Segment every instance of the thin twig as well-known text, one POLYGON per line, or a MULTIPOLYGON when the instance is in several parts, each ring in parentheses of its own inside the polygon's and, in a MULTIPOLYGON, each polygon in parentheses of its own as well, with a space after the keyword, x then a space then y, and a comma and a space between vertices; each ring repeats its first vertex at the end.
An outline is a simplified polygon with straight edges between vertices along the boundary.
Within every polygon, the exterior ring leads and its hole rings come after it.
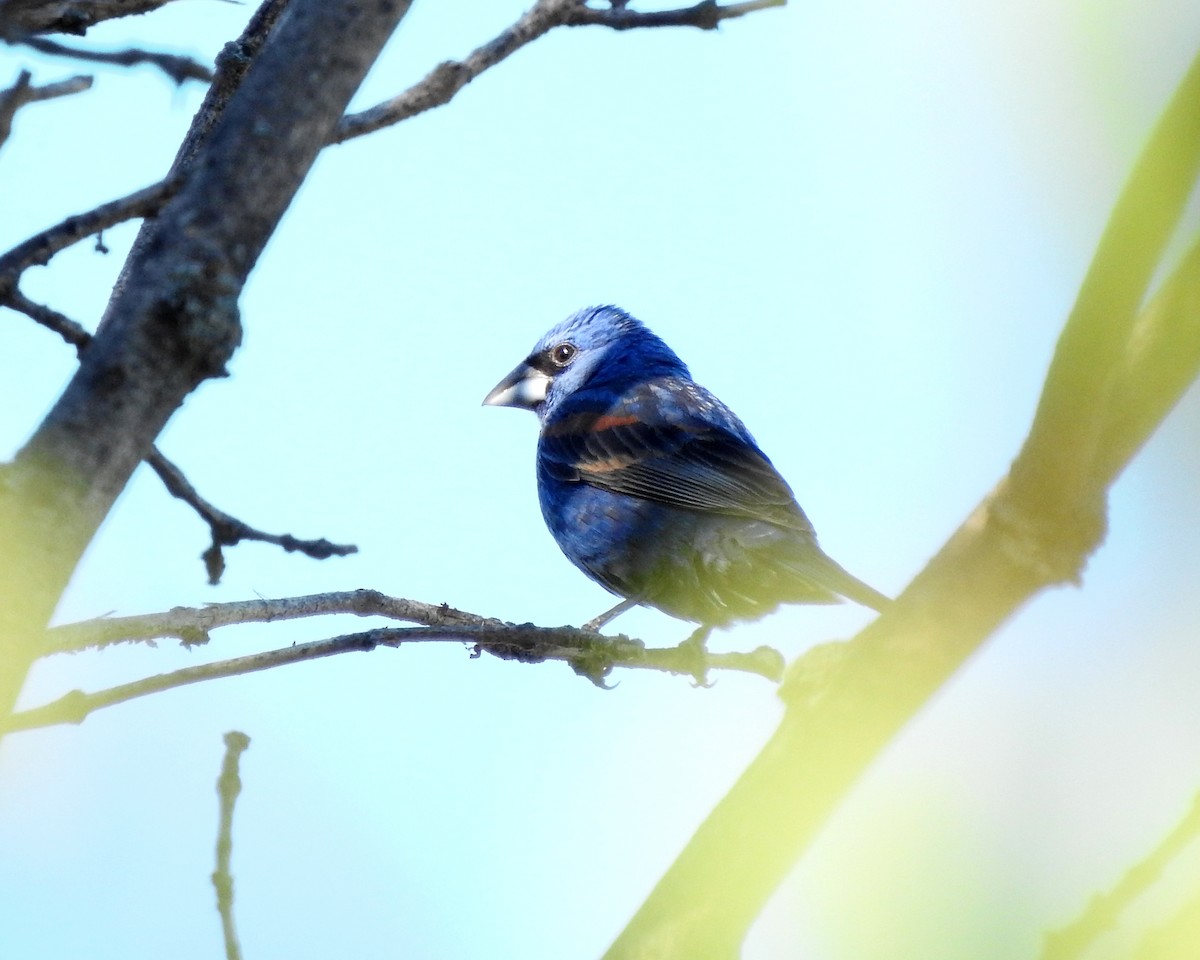
POLYGON ((145 461, 161 479, 168 492, 191 506, 209 526, 212 538, 211 546, 202 554, 210 585, 219 583, 225 568, 223 548, 235 546, 245 540, 265 542, 279 546, 288 552, 299 552, 314 559, 327 559, 334 556, 346 556, 357 552, 357 546, 352 544, 335 544, 324 538, 313 540, 298 539, 290 534, 276 535, 261 531, 218 509, 202 497, 175 464, 154 447, 145 461))
MULTIPOLYGON (((22 313, 58 334, 81 354, 92 340, 92 334, 75 321, 24 296, 17 286, 23 271, 29 267, 47 264, 55 254, 85 238, 117 224, 133 219, 153 216, 180 188, 182 177, 172 176, 160 182, 82 214, 73 216, 37 234, 0 256, 0 303, 22 313)), ((223 549, 246 540, 254 540, 274 544, 289 552, 299 552, 317 560, 357 553, 357 546, 336 544, 325 539, 303 540, 289 534, 275 535, 259 530, 217 508, 201 496, 179 468, 154 447, 146 460, 172 495, 189 504, 209 526, 213 543, 202 555, 210 583, 218 583, 225 567, 223 549)))
POLYGON ((83 35, 88 28, 104 20, 146 13, 164 5, 172 0, 75 0, 51 2, 17 2, 0 2, 0 37, 11 40, 37 33, 63 33, 83 35))
POLYGON ((1075 960, 1083 955, 1098 937, 1116 925, 1119 915, 1158 880, 1167 866, 1187 847, 1191 845, 1200 832, 1200 795, 1196 796, 1188 813, 1147 857, 1129 869, 1113 889, 1109 893, 1094 896, 1082 916, 1069 925, 1046 935, 1043 960, 1075 960))
MULTIPOLYGON (((201 496, 179 468, 154 446, 145 461, 161 479, 169 493, 191 506, 209 527, 212 543, 201 555, 210 584, 218 584, 225 568, 224 548, 234 546, 243 541, 258 541, 276 545, 288 552, 298 552, 317 560, 356 553, 359 549, 353 544, 337 544, 325 539, 301 539, 289 534, 276 535, 259 530, 221 510, 201 496)), ((81 354, 92 339, 92 335, 79 324, 62 314, 28 299, 18 289, 10 289, 5 295, 0 288, 0 304, 22 313, 58 334, 81 354)))
POLYGON ((713 30, 721 21, 741 17, 761 9, 784 6, 787 0, 753 0, 724 6, 709 0, 684 8, 643 13, 629 10, 622 4, 613 4, 611 9, 592 8, 583 0, 537 0, 533 7, 489 42, 477 48, 463 60, 442 62, 422 80, 399 95, 361 112, 344 116, 330 142, 339 143, 400 122, 418 114, 447 103, 465 86, 485 71, 554 28, 562 26, 602 26, 622 30, 644 27, 687 26, 713 30))
POLYGON ((455 639, 476 644, 480 649, 501 658, 526 660, 565 659, 587 676, 600 680, 615 665, 634 666, 688 673, 702 681, 706 667, 747 671, 774 679, 782 668, 782 657, 771 648, 761 647, 749 653, 712 654, 691 639, 676 647, 648 650, 642 642, 623 635, 609 636, 571 627, 541 628, 527 624, 519 626, 452 607, 390 596, 374 590, 363 589, 286 598, 239 601, 195 607, 177 607, 167 612, 119 618, 101 618, 60 626, 48 631, 47 654, 99 649, 121 642, 153 642, 167 638, 178 638, 186 648, 208 642, 211 631, 226 626, 335 615, 377 616, 421 625, 425 630, 410 629, 373 634, 372 645, 389 643, 379 637, 391 637, 397 641, 455 639))
POLYGON ((71 47, 43 37, 23 37, 20 42, 44 54, 68 57, 78 60, 122 66, 131 66, 148 63, 159 68, 178 85, 182 85, 189 78, 209 83, 213 78, 212 70, 193 59, 185 56, 130 48, 118 51, 95 51, 71 47))
POLYGON ((433 627, 502 625, 502 621, 459 610, 446 604, 433 604, 390 596, 376 590, 360 589, 287 598, 249 600, 210 604, 200 607, 176 607, 166 612, 117 618, 105 617, 55 627, 48 631, 48 654, 100 649, 119 643, 153 643, 159 639, 176 638, 188 647, 206 643, 212 630, 227 626, 251 623, 263 623, 331 615, 375 616, 433 627))
POLYGON ((29 71, 22 70, 13 86, 0 92, 0 146, 8 139, 15 114, 22 107, 30 103, 71 95, 89 89, 94 79, 90 76, 78 75, 66 80, 36 87, 30 83, 31 75, 29 71))
POLYGON ((99 206, 85 213, 71 216, 31 237, 0 256, 0 306, 7 306, 27 316, 56 333, 73 346, 79 356, 91 341, 93 335, 77 322, 50 308, 32 301, 20 291, 19 285, 23 272, 33 266, 44 266, 58 253, 83 239, 128 220, 153 216, 179 188, 180 180, 175 178, 162 181, 124 197, 99 206))
POLYGON ((154 216, 166 201, 177 192, 181 183, 181 178, 169 178, 120 198, 101 205, 85 213, 71 216, 31 237, 0 256, 0 299, 16 287, 23 272, 30 267, 46 265, 56 254, 82 240, 126 221, 154 216))
POLYGON ((93 335, 77 322, 46 306, 32 301, 18 289, 11 289, 0 297, 0 306, 6 306, 29 317, 39 324, 56 333, 66 341, 76 347, 77 355, 81 353, 91 341, 93 335))
POLYGON ((241 960, 241 951, 236 932, 233 915, 234 886, 230 866, 232 847, 232 821, 235 803, 241 790, 239 770, 240 756, 250 745, 250 737, 239 731, 230 731, 223 736, 226 750, 217 784, 219 799, 219 827, 216 845, 216 867, 211 877, 216 893, 218 911, 221 918, 227 960, 241 960))
POLYGON ((2 730, 8 732, 83 722, 95 710, 185 685, 276 668, 280 666, 351 652, 370 652, 381 646, 395 647, 414 642, 450 642, 471 644, 474 658, 485 652, 502 659, 528 663, 556 660, 567 662, 575 672, 601 687, 614 667, 645 669, 692 677, 700 684, 706 684, 708 671, 721 670, 751 673, 777 682, 784 667, 782 655, 767 646, 745 653, 711 653, 689 640, 671 648, 646 648, 641 641, 624 636, 605 636, 573 627, 546 628, 489 621, 482 625, 451 625, 438 627, 380 628, 176 670, 91 693, 75 690, 48 704, 13 714, 2 730))
POLYGON ((345 115, 336 127, 331 142, 339 143, 403 121, 413 116, 447 103, 466 85, 485 71, 563 22, 566 9, 574 4, 574 0, 539 0, 532 8, 492 40, 474 50, 465 60, 440 62, 426 77, 399 95, 361 112, 345 115))
POLYGON ((612 3, 609 8, 590 7, 585 2, 575 3, 568 26, 598 25, 617 30, 646 28, 688 26, 706 30, 715 30, 722 21, 741 17, 757 11, 786 5, 786 0, 749 0, 745 2, 722 5, 712 0, 702 0, 692 6, 669 10, 641 12, 628 9, 625 3, 612 3))

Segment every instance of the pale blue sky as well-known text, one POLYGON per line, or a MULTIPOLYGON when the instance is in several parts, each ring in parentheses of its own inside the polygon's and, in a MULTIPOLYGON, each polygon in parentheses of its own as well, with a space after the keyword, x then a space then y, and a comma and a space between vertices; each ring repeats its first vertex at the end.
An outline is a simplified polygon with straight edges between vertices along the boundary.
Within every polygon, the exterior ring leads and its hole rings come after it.
MULTIPOLYGON (((358 556, 320 563, 255 544, 234 548, 222 586, 204 584, 205 527, 143 470, 116 507, 61 606, 60 620, 365 586, 518 621, 582 623, 611 601, 561 557, 538 515, 533 476, 534 418, 478 404, 550 324, 586 303, 617 302, 649 323, 744 420, 789 480, 832 556, 883 591, 897 593, 1005 470, 1023 438, 1056 337, 1118 189, 1148 129, 1198 45, 1200 9, 1184 0, 979 4, 798 3, 731 23, 718 32, 560 30, 478 79, 447 108, 324 153, 253 275, 242 302, 246 336, 228 380, 206 384, 173 419, 160 444, 210 500, 262 529, 358 543, 358 556)), ((622 673, 616 690, 599 692, 560 665, 519 666, 445 646, 349 656, 183 690, 103 711, 79 727, 18 735, 0 747, 0 923, 6 956, 213 958, 222 949, 210 882, 222 733, 236 727, 252 736, 235 824, 237 919, 247 957, 590 957, 603 950, 772 729, 781 711, 765 681, 725 675, 708 691, 668 677, 622 673)), ((892 957, 1023 956, 1156 841, 1191 803, 1200 720, 1194 587, 1200 406, 1192 395, 1114 490, 1109 540, 1087 569, 1084 588, 1041 597, 1002 630, 889 750, 768 910, 748 944, 747 958, 880 956, 882 930, 892 957)), ((97 71, 92 92, 24 110, 0 156, 0 246, 161 177, 202 95, 142 69, 97 71)), ((224 631, 207 650, 127 649, 48 661, 36 670, 24 703, 203 661, 359 629, 363 621, 316 621, 224 631)), ((355 105, 393 95, 441 59, 464 55, 517 16, 523 5, 416 3, 355 105)), ((2 314, 0 448, 19 446, 73 369, 73 351, 17 314, 2 314)), ((89 45, 166 47, 211 59, 253 7, 196 1, 91 31, 89 45)), ((134 232, 109 231, 107 258, 83 244, 26 277, 25 291, 93 327, 134 232)), ((775 644, 790 657, 866 623, 867 610, 797 608, 714 637, 718 650, 775 644)), ((690 628, 650 610, 617 622, 653 644, 675 644, 690 628)), ((46 83, 78 69, 5 48, 0 85, 26 64, 46 83)))

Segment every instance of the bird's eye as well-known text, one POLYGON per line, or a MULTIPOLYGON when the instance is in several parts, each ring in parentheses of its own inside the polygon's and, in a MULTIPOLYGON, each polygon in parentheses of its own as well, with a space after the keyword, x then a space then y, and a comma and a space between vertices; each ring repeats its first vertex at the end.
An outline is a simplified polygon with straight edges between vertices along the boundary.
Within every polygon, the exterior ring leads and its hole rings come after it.
POLYGON ((566 366, 573 358, 577 351, 575 346, 568 342, 563 342, 552 348, 550 354, 551 358, 555 365, 562 367, 566 366))

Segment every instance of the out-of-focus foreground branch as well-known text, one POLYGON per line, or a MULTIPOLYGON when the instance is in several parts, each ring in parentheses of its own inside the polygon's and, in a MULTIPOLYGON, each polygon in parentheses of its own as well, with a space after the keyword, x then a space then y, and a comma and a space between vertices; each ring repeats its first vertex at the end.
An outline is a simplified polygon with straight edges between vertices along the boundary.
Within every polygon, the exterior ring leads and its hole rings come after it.
POLYGON ((211 877, 215 890, 218 910, 221 920, 227 960, 241 960, 241 951, 233 915, 234 883, 230 868, 232 853, 232 825, 234 808, 241 789, 239 766, 241 754, 249 747, 250 737, 239 731, 229 731, 224 736, 226 750, 217 784, 219 800, 219 822, 216 846, 216 865, 211 877))
MULTIPOLYGON (((1200 834, 1200 795, 1196 795, 1186 815, 1151 853, 1128 870, 1111 891, 1093 898, 1083 915, 1069 925, 1047 935, 1041 960, 1079 960, 1097 939, 1116 925, 1122 911, 1133 903, 1160 878, 1163 872, 1200 834)), ((1169 951, 1147 951, 1150 957, 1164 957, 1172 955, 1169 951)), ((1200 939, 1194 933, 1186 942, 1200 945, 1200 939)), ((1196 907, 1192 905, 1193 925, 1196 921, 1196 907)))
POLYGON ((1085 560, 1102 540, 1107 489, 1200 370, 1200 244, 1194 245, 1149 305, 1138 312, 1200 166, 1200 62, 1195 61, 1162 117, 1117 204, 1057 348, 1030 436, 1012 468, 889 610, 849 643, 820 646, 791 666, 781 692, 788 708, 777 732, 701 827, 608 952, 608 958, 732 958, 768 898, 874 758, 998 626, 1041 588, 1076 580, 1085 560))

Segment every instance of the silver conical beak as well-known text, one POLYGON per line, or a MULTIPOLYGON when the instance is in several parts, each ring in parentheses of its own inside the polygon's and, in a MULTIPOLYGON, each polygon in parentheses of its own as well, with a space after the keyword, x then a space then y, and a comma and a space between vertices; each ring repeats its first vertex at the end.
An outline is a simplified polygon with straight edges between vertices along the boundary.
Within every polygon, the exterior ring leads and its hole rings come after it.
POLYGON ((545 399, 552 378, 524 361, 493 388, 482 401, 484 405, 517 407, 532 410, 545 399))

